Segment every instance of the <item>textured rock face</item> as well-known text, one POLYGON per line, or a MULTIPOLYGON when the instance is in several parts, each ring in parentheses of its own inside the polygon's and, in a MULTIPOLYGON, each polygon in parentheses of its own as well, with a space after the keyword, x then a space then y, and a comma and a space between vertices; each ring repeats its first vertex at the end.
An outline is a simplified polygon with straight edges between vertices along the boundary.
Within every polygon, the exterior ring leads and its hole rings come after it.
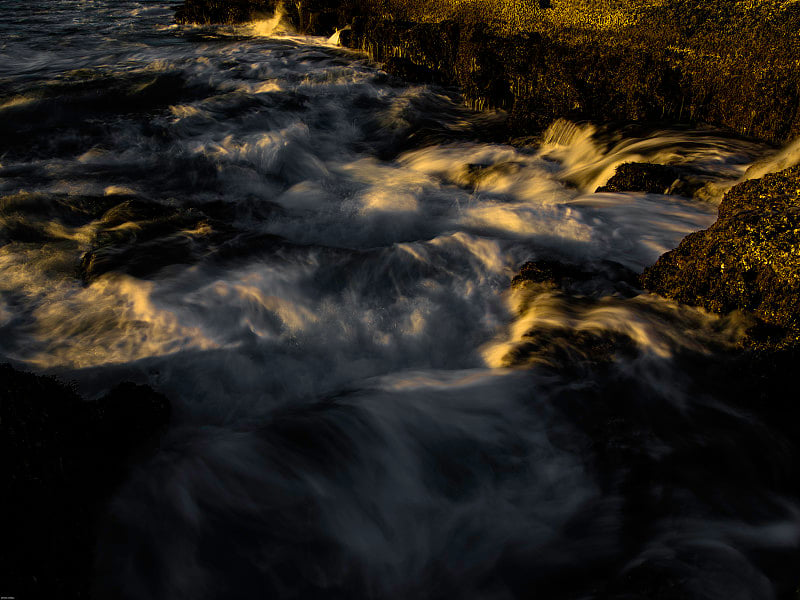
POLYGON ((205 0, 201 2, 185 2, 176 9, 176 21, 183 23, 198 23, 202 24, 215 23, 236 23, 249 21, 261 14, 273 12, 276 4, 273 0, 205 0))
POLYGON ((675 168, 663 165, 646 163, 625 163, 617 167, 615 173, 604 186, 598 187, 597 192, 614 192, 641 191, 651 193, 668 193, 674 184, 678 183, 680 174, 675 168))
POLYGON ((0 546, 0 578, 4 593, 21 598, 89 598, 95 535, 113 491, 124 479, 131 465, 151 451, 169 419, 169 404, 165 398, 146 387, 122 383, 97 402, 83 402, 72 389, 53 379, 17 371, 7 365, 0 365, 0 471, 3 483, 3 508, 0 514, 0 529, 3 533, 3 542, 0 546))
MULTIPOLYGON (((688 2, 684 0, 669 0, 655 5, 629 0, 585 12, 568 10, 577 2, 540 3, 535 5, 522 0, 503 0, 493 4, 380 0, 307 0, 284 5, 289 19, 302 32, 325 36, 349 23, 352 27, 341 43, 366 51, 399 75, 461 86, 465 99, 478 109, 494 107, 508 109, 517 130, 538 130, 560 117, 601 120, 664 120, 699 121, 727 127, 739 133, 780 143, 800 134, 800 44, 795 33, 800 27, 800 4, 756 2, 749 9, 732 0, 688 2)), ((178 22, 243 22, 274 10, 275 0, 185 0, 175 15, 178 22)))
POLYGON ((330 35, 360 12, 353 0, 344 0, 333 2, 322 0, 306 0, 289 3, 285 3, 274 0, 186 0, 176 8, 175 20, 180 23, 219 24, 231 24, 247 22, 272 15, 280 7, 288 21, 300 32, 315 35, 330 35))
POLYGON ((746 71, 760 60, 756 56, 753 63, 735 63, 735 72, 724 74, 712 57, 655 46, 651 40, 610 35, 603 37, 569 36, 535 32, 500 36, 481 24, 465 24, 449 21, 432 24, 414 24, 371 17, 355 28, 348 42, 382 62, 396 55, 426 71, 424 79, 458 84, 468 102, 479 109, 496 107, 508 110, 518 131, 537 131, 559 117, 599 120, 662 120, 699 121, 727 127, 741 133, 780 143, 800 133, 800 118, 797 114, 800 91, 800 77, 791 69, 769 82, 760 68, 752 74, 746 71))
POLYGON ((727 193, 720 206, 718 220, 707 230, 695 233, 684 239, 678 248, 664 255, 641 276, 643 287, 680 302, 702 306, 710 311, 722 313, 737 309, 750 311, 765 324, 752 332, 753 343, 771 346, 800 346, 800 165, 784 171, 741 183, 727 193))

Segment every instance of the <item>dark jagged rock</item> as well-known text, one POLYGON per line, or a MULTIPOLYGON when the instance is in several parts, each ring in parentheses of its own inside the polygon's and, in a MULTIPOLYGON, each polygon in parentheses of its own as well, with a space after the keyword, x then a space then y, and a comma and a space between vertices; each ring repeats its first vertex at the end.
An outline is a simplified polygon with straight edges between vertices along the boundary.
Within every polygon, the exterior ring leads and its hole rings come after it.
POLYGON ((676 249, 665 254, 641 275, 641 283, 645 288, 683 303, 701 306, 710 311, 724 313, 737 309, 752 312, 763 324, 751 331, 750 341, 756 345, 800 347, 800 192, 800 165, 781 172, 767 175, 760 179, 746 181, 732 188, 725 196, 720 206, 718 219, 710 228, 687 236, 676 249))
MULTIPOLYGON (((800 7, 795 3, 772 8, 766 1, 747 11, 732 0, 711 3, 670 0, 655 7, 631 0, 582 14, 571 14, 571 2, 529 4, 521 0, 505 0, 495 8, 517 12, 526 29, 509 31, 498 19, 498 12, 479 7, 459 9, 455 1, 444 13, 422 2, 411 1, 395 5, 389 0, 310 0, 286 5, 287 17, 302 32, 325 36, 346 25, 352 26, 340 42, 365 51, 399 75, 458 85, 474 108, 507 108, 517 129, 535 131, 562 117, 598 120, 671 120, 709 123, 772 142, 782 142, 800 134, 800 72, 795 68, 800 55, 796 32, 800 26, 800 7), (612 28, 602 24, 617 13, 625 16, 612 28)), ((178 22, 243 22, 274 10, 275 0, 186 0, 175 15, 178 22)))
POLYGON ((133 197, 118 197, 116 203, 100 216, 91 247, 83 253, 75 274, 87 285, 108 272, 119 272, 142 278, 148 277, 171 265, 191 264, 222 254, 231 257, 235 248, 243 255, 274 246, 277 236, 263 235, 255 242, 228 224, 235 219, 235 210, 231 204, 223 202, 208 203, 181 208, 133 197))
POLYGON ((668 193, 673 186, 679 181, 680 173, 674 168, 669 166, 649 163, 624 163, 616 168, 615 174, 611 177, 605 185, 597 188, 596 192, 622 192, 635 191, 651 193, 668 193))
POLYGON ((636 284, 636 274, 619 263, 607 261, 592 268, 585 265, 578 265, 557 260, 538 260, 525 263, 512 281, 512 287, 523 285, 527 282, 534 283, 547 283, 564 290, 573 288, 579 284, 592 281, 600 275, 604 281, 614 285, 619 291, 632 289, 636 284))
POLYGON ((460 27, 457 23, 450 21, 439 23, 418 23, 410 21, 371 17, 353 19, 348 40, 353 47, 359 47, 368 52, 373 59, 384 63, 384 67, 394 74, 414 80, 442 83, 453 83, 456 77, 455 68, 456 52, 459 46, 460 27))
POLYGON ((201 2, 185 2, 176 9, 176 20, 180 23, 197 23, 201 24, 220 23, 237 23, 246 22, 258 17, 274 12, 276 2, 269 0, 208 0, 201 2))
POLYGON ((4 488, 0 525, 4 540, 0 547, 0 577, 4 594, 24 598, 88 598, 90 592, 95 534, 114 489, 124 480, 131 466, 152 452, 169 420, 170 406, 166 398, 147 387, 128 383, 120 384, 98 401, 84 402, 73 389, 51 378, 18 371, 7 365, 0 365, 0 464, 4 488))
POLYGON ((407 63, 415 64, 426 80, 438 80, 460 86, 467 101, 477 109, 495 107, 509 110, 517 131, 536 131, 560 117, 599 120, 669 120, 710 123, 770 141, 782 142, 800 133, 800 78, 794 65, 800 49, 780 42, 782 33, 800 25, 800 11, 789 7, 772 18, 772 29, 762 27, 756 17, 742 23, 744 40, 732 37, 735 27, 723 19, 716 28, 703 11, 709 7, 684 5, 652 10, 636 23, 615 30, 554 24, 523 32, 500 32, 489 24, 489 16, 430 22, 386 18, 376 4, 373 10, 365 9, 365 17, 355 21, 347 42, 381 61, 397 56, 403 57, 403 74, 413 73, 407 63), (701 29, 681 29, 676 25, 689 19, 706 24, 701 29))
POLYGON ((284 16, 298 32, 314 35, 329 35, 349 22, 359 11, 354 2, 346 0, 337 2, 329 2, 325 0, 305 0, 301 2, 285 3, 274 0, 187 0, 176 8, 176 21, 180 23, 215 24, 233 24, 247 22, 271 16, 279 9, 284 11, 284 16))

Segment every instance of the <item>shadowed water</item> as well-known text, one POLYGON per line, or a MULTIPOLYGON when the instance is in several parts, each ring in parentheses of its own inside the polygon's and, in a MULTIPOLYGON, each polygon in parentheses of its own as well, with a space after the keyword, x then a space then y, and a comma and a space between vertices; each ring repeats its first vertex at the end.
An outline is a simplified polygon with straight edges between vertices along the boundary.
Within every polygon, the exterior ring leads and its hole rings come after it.
POLYGON ((724 189, 769 149, 707 131, 675 130, 613 134, 588 124, 556 123, 534 144, 520 148, 492 142, 504 115, 470 113, 452 91, 396 81, 360 56, 315 38, 294 37, 274 20, 239 28, 181 28, 171 25, 171 5, 158 2, 3 2, 0 46, 0 358, 76 381, 83 394, 96 397, 121 378, 147 383, 171 397, 178 415, 155 460, 141 467, 117 496, 98 548, 97 587, 100 597, 151 598, 517 598, 650 597, 648 590, 700 598, 771 598, 784 593, 800 544, 800 512, 786 492, 795 462, 786 442, 704 380, 706 367, 740 338, 748 322, 739 316, 717 317, 640 292, 634 275, 717 216, 714 203, 657 194, 594 194, 620 163, 633 160, 680 164, 724 189), (528 259, 580 264, 584 274, 567 285, 509 283, 528 259))

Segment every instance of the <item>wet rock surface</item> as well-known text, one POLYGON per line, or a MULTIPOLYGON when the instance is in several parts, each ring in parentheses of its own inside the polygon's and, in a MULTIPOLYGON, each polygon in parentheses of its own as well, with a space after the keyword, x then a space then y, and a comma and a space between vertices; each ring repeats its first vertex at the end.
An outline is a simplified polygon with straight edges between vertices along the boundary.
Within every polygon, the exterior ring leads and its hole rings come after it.
POLYGON ((618 166, 615 173, 604 186, 597 188, 596 192, 616 192, 639 191, 651 193, 669 193, 675 184, 680 184, 680 173, 673 167, 663 165, 647 163, 626 163, 618 166))
POLYGON ((198 23, 202 24, 215 23, 237 23, 251 20, 259 16, 263 16, 275 10, 276 3, 271 1, 257 0, 210 0, 203 2, 185 2, 176 9, 176 21, 183 23, 198 23))
POLYGON ((621 264, 610 261, 605 261, 599 264, 590 266, 555 260, 543 259, 524 263, 512 281, 512 287, 519 287, 530 284, 548 284, 564 291, 578 291, 590 294, 591 288, 586 288, 581 284, 589 284, 601 274, 603 283, 598 289, 594 290, 597 294, 610 291, 627 296, 633 295, 633 290, 636 283, 636 274, 621 264))
MULTIPOLYGON (((512 281, 512 289, 534 297, 538 294, 548 294, 556 298, 570 299, 573 310, 596 306, 599 298, 610 295, 628 298, 635 295, 636 275, 622 265, 608 261, 594 266, 580 265, 564 261, 544 259, 525 263, 512 281)), ((611 362, 616 354, 634 355, 636 351, 634 341, 627 335, 595 332, 587 330, 580 331, 564 326, 556 325, 544 327, 538 326, 525 334, 521 344, 516 346, 506 359, 508 366, 545 365, 558 369, 568 368, 580 370, 611 362)))
POLYGON ((772 348, 800 346, 800 321, 797 316, 800 305, 800 166, 738 184, 726 194, 719 208, 719 218, 709 229, 688 235, 676 249, 665 254, 641 275, 641 283, 645 288, 682 303, 701 306, 710 311, 720 313, 741 310, 754 314, 761 324, 750 331, 750 344, 772 348))
MULTIPOLYGON (((396 7, 391 2, 344 0, 336 3, 304 2, 286 7, 286 16, 300 32, 324 36, 350 25, 340 43, 366 52, 401 76, 458 85, 469 103, 478 108, 498 107, 509 111, 518 130, 538 131, 558 117, 601 120, 669 120, 709 123, 769 141, 782 142, 800 134, 800 80, 795 65, 800 52, 793 35, 800 23, 800 8, 791 4, 770 8, 768 2, 746 11, 733 2, 695 3, 672 0, 654 7, 631 1, 581 14, 562 9, 559 17, 545 18, 560 11, 547 3, 524 8, 513 2, 499 3, 498 10, 510 9, 521 28, 498 27, 496 14, 480 10, 442 13, 415 1, 396 7), (609 28, 608 19, 620 21, 609 28)), ((273 11, 276 3, 266 0, 187 0, 177 9, 176 18, 181 23, 244 22, 273 11)))
POLYGON ((166 398, 147 387, 130 383, 120 383, 98 401, 83 401, 71 387, 51 378, 18 371, 8 365, 0 365, 0 463, 4 485, 2 519, 3 543, 0 549, 0 577, 4 594, 24 598, 90 598, 95 537, 115 488, 122 483, 133 466, 153 454, 170 418, 170 406, 166 398))
POLYGON ((361 12, 353 1, 327 2, 323 0, 308 0, 301 2, 284 4, 273 0, 213 0, 198 2, 190 0, 176 7, 176 22, 190 24, 234 24, 272 17, 279 7, 288 21, 300 32, 315 35, 331 35, 337 28, 342 27, 356 14, 361 12))

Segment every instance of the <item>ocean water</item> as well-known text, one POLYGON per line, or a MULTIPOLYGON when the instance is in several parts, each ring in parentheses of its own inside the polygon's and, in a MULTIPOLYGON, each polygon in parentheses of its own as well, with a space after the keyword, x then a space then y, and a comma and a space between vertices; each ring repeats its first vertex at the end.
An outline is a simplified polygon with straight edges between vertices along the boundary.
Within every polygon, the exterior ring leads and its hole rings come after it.
POLYGON ((118 491, 97 549, 96 586, 100 598, 645 598, 656 592, 694 598, 770 598, 783 596, 800 546, 800 509, 781 489, 791 467, 785 440, 706 382, 703 369, 740 339, 749 322, 740 315, 718 317, 638 290, 635 276, 688 234, 711 225, 723 189, 787 154, 707 130, 651 129, 647 134, 560 121, 524 147, 497 143, 503 114, 470 112, 452 90, 398 81, 362 56, 323 39, 298 36, 276 17, 240 27, 178 27, 170 3, 98 0, 0 1, 0 360, 72 381, 87 398, 97 397, 121 379, 146 383, 170 397, 176 416, 159 452, 118 491), (634 160, 683 165, 709 183, 698 198, 636 193, 594 193, 621 163, 634 160), (574 264, 582 272, 563 285, 510 283, 526 260, 574 264))

